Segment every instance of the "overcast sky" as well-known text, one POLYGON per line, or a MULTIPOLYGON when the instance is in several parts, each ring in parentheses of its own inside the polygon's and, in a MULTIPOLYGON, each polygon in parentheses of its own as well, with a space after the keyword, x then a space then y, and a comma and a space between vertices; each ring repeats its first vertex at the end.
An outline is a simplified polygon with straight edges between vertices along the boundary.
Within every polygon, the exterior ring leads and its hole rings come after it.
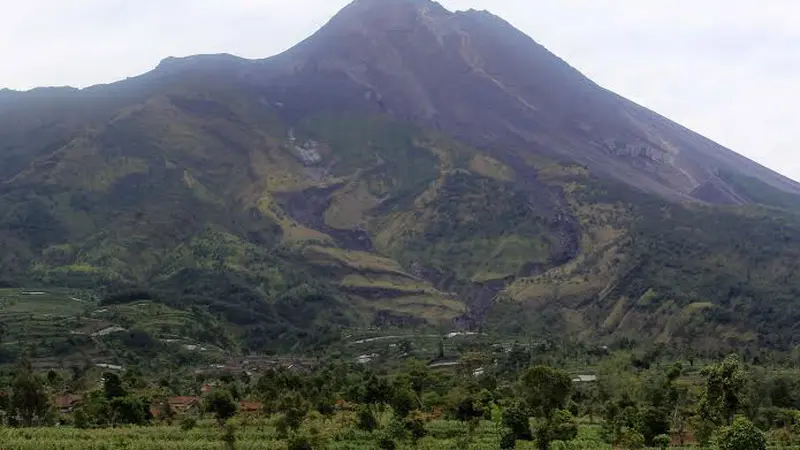
MULTIPOLYGON (((638 102, 784 174, 800 180, 800 121, 794 110, 800 99, 800 1, 794 0, 602 0, 442 0, 448 9, 487 9, 503 17, 605 87, 638 102)), ((167 56, 225 52, 252 58, 271 56, 295 44, 326 22, 348 0, 2 0, 3 13, 0 17, 0 87, 23 89, 44 85, 83 86, 111 82, 148 71, 167 56)))

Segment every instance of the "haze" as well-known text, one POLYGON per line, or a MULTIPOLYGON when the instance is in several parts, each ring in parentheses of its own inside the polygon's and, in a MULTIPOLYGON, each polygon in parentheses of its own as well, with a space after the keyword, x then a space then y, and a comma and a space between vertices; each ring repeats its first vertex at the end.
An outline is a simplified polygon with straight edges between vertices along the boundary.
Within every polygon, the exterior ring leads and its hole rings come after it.
MULTIPOLYGON (((795 124, 794 106, 800 99, 800 15, 800 2, 789 0, 754 2, 747 0, 676 0, 668 2, 560 0, 556 1, 511 0, 445 0, 440 3, 450 9, 487 9, 509 21, 603 86, 644 105, 794 179, 800 179, 800 129, 795 124)), ((0 19, 0 87, 27 89, 38 86, 69 85, 80 87, 119 80, 148 71, 165 57, 224 52, 251 58, 263 58, 285 50, 323 25, 348 0, 295 0, 291 2, 272 0, 143 0, 136 2, 116 0, 29 0, 25 2, 4 2, 4 12, 0 19)))

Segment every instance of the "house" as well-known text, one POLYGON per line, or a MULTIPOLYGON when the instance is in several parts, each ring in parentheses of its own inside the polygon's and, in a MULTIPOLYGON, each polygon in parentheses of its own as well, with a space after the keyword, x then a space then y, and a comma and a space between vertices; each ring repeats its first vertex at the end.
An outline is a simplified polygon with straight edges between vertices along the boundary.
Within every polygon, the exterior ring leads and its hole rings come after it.
MULTIPOLYGON (((182 415, 199 411, 201 406, 201 402, 199 397, 189 396, 177 396, 175 397, 169 397, 166 402, 173 413, 178 415, 182 415)), ((150 409, 151 412, 154 417, 159 417, 163 407, 163 401, 152 405, 150 409)))
POLYGON ((176 397, 170 397, 167 401, 169 405, 171 410, 178 414, 182 414, 196 410, 200 408, 200 398, 193 396, 178 396, 176 397))
POLYGON ((253 414, 261 412, 263 408, 262 402, 244 401, 239 401, 239 412, 246 414, 253 414))
MULTIPOLYGON (((167 398, 166 402, 173 414, 182 415, 198 412, 201 407, 201 401, 199 397, 191 396, 177 396, 167 398)), ((150 411, 153 417, 157 417, 161 414, 164 403, 162 402, 151 404, 150 411)))
POLYGON ((82 395, 67 395, 63 396, 59 396, 54 399, 54 403, 60 414, 64 415, 72 413, 74 409, 83 399, 82 395))
POLYGON ((596 382, 597 380, 597 376, 595 375, 578 375, 574 377, 573 377, 572 381, 576 383, 581 383, 596 382))

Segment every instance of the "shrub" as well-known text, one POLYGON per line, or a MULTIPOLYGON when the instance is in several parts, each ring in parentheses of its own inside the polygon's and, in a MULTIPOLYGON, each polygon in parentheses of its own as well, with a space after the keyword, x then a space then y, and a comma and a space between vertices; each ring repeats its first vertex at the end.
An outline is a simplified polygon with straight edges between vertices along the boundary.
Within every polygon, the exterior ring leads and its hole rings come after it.
POLYGON ((414 411, 409 416, 404 419, 404 426, 410 435, 412 442, 415 442, 427 435, 426 423, 423 416, 419 411, 414 411))
POLYGON ((362 430, 367 431, 374 431, 378 426, 377 420, 371 410, 367 406, 363 406, 358 410, 357 423, 357 427, 362 430))
POLYGON ((719 433, 718 444, 720 450, 766 450, 766 439, 763 433, 751 422, 745 418, 740 416, 735 419, 731 426, 722 428, 719 433))
POLYGON ((632 429, 629 429, 621 434, 619 441, 619 445, 623 448, 634 450, 640 449, 644 448, 645 444, 644 436, 640 433, 632 429))
POLYGON ((506 432, 502 437, 500 442, 500 446, 501 450, 510 450, 516 448, 517 441, 516 434, 512 432, 506 432))
POLYGON ((204 408, 205 412, 214 414, 220 426, 222 426, 226 420, 232 417, 236 414, 238 405, 234 402, 233 398, 228 390, 224 389, 216 389, 209 394, 205 399, 204 404, 204 408))
POLYGON ((653 445, 660 449, 665 450, 669 447, 671 443, 671 437, 665 434, 661 434, 653 437, 653 445))
POLYGON ((397 444, 393 438, 387 434, 381 434, 378 438, 377 442, 378 446, 381 450, 397 450, 397 444))
POLYGON ((225 444, 226 448, 231 449, 235 449, 237 437, 236 436, 236 427, 232 424, 226 424, 224 430, 222 437, 222 440, 225 444))
POLYGON ((514 436, 515 440, 524 440, 528 441, 533 440, 533 438, 530 427, 530 423, 528 415, 517 405, 511 405, 502 412, 502 423, 514 436))
POLYGON ((197 419, 191 416, 187 416, 182 419, 180 425, 181 430, 186 431, 192 430, 192 429, 196 427, 197 423, 197 419))
POLYGON ((302 434, 294 434, 288 439, 287 446, 287 450, 312 450, 313 446, 308 437, 302 434))

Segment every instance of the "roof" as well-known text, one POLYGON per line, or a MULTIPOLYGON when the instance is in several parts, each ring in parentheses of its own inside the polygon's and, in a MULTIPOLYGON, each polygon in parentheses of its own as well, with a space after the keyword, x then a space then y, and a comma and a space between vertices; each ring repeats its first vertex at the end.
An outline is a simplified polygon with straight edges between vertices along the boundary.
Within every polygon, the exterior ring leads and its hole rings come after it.
POLYGON ((254 412, 262 410, 262 402, 243 401, 239 401, 240 411, 247 412, 254 412))
POLYGON ((168 398, 167 402, 168 402, 170 406, 185 406, 193 404, 199 402, 199 398, 192 396, 178 396, 176 397, 172 397, 168 398))
POLYGON ((573 378, 572 382, 593 382, 597 381, 597 376, 595 375, 577 375, 573 378))
POLYGON ((83 399, 83 395, 79 395, 75 395, 58 396, 54 400, 55 405, 59 408, 64 408, 72 406, 83 399))

